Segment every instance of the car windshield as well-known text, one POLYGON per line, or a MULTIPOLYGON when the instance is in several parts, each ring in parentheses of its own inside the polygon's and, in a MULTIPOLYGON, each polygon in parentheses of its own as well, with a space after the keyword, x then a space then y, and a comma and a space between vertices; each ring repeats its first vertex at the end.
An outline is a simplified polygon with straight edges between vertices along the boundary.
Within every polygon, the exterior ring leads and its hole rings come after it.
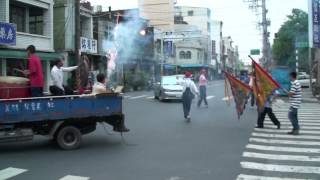
POLYGON ((165 85, 176 85, 177 84, 177 80, 176 77, 163 77, 162 80, 162 84, 165 85))

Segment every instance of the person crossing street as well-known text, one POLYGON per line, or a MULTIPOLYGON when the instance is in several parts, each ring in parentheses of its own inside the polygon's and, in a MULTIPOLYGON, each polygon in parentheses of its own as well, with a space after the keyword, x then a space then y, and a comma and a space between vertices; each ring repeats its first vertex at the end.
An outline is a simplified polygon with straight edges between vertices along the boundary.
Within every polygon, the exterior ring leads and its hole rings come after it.
POLYGON ((207 92, 206 94, 207 88, 207 80, 205 74, 206 76, 206 71, 207 70, 203 69, 201 70, 201 74, 199 78, 199 82, 200 96, 198 102, 198 107, 200 107, 202 103, 203 100, 204 102, 206 107, 208 107, 207 96, 207 92))
POLYGON ((194 82, 194 81, 191 80, 192 75, 190 72, 186 72, 185 75, 186 76, 182 79, 180 79, 178 75, 176 78, 177 78, 177 83, 183 86, 183 90, 182 99, 183 107, 184 117, 189 123, 191 119, 190 113, 192 101, 194 99, 195 95, 199 95, 199 92, 194 82))

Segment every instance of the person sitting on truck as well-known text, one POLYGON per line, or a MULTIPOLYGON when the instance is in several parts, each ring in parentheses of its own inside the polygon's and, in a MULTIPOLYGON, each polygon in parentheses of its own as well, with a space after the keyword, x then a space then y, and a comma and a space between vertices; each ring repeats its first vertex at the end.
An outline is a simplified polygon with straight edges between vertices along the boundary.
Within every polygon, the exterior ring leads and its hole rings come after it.
POLYGON ((100 73, 96 76, 97 81, 94 85, 93 87, 92 94, 97 94, 112 93, 112 91, 111 90, 107 88, 107 83, 106 76, 104 74, 100 73))
POLYGON ((64 72, 70 72, 75 70, 79 67, 77 66, 67 67, 63 67, 63 60, 59 59, 57 59, 54 64, 53 69, 52 67, 51 74, 52 84, 49 89, 50 89, 51 94, 55 96, 68 95, 73 95, 73 91, 70 87, 63 85, 63 78, 64 72))
MULTIPOLYGON (((96 95, 97 94, 113 93, 112 92, 111 90, 107 88, 107 83, 106 76, 104 74, 100 73, 97 76, 97 81, 94 85, 93 87, 92 94, 96 95)), ((127 128, 126 127, 124 121, 124 119, 120 119, 116 121, 112 120, 106 122, 112 126, 113 126, 113 130, 117 132, 126 132, 131 131, 127 128)))

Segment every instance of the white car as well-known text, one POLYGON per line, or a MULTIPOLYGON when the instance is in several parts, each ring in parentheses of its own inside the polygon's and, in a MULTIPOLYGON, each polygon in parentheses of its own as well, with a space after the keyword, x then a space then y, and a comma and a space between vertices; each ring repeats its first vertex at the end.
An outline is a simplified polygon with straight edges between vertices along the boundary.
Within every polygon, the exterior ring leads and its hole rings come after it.
MULTIPOLYGON (((309 78, 310 76, 306 74, 300 74, 302 75, 298 75, 297 79, 298 81, 301 85, 301 87, 305 88, 309 88, 310 86, 310 78, 309 78)), ((316 79, 312 79, 312 83, 316 82, 316 79)))
POLYGON ((172 76, 163 76, 161 77, 161 81, 156 83, 154 90, 154 95, 155 99, 159 99, 160 101, 172 99, 181 99, 182 97, 182 95, 183 87, 177 83, 177 76, 181 77, 179 76, 181 75, 176 75, 172 76))

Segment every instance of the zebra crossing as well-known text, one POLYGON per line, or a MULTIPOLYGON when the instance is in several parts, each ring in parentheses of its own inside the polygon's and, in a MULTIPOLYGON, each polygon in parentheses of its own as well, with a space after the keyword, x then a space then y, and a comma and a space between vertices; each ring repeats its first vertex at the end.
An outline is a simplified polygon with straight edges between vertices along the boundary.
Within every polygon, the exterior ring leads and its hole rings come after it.
MULTIPOLYGON (((26 169, 22 169, 13 167, 10 167, 0 170, 0 180, 5 180, 14 179, 14 178, 19 176, 23 176, 24 172, 25 173, 29 171, 26 169)), ((67 175, 58 179, 59 180, 88 180, 91 178, 87 177, 71 175, 67 175)))
POLYGON ((237 176, 237 180, 299 180, 320 179, 320 104, 308 103, 302 105, 298 112, 298 116, 300 127, 300 135, 296 136, 286 134, 292 129, 291 122, 287 119, 288 114, 289 104, 282 102, 277 102, 273 107, 274 113, 281 123, 281 129, 276 129, 268 117, 266 117, 263 130, 255 128, 249 139, 249 144, 246 145, 245 150, 242 155, 242 160, 240 163, 241 169, 241 173, 237 176))

